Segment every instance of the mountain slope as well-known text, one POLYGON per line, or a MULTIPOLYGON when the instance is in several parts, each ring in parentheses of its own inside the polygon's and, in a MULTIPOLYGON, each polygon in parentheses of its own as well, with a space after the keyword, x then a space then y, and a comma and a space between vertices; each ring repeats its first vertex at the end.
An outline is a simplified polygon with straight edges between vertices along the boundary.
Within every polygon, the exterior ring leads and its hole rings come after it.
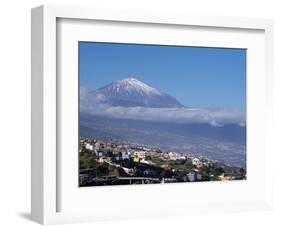
POLYGON ((165 93, 161 92, 154 88, 134 78, 127 78, 125 79, 119 80, 105 86, 89 93, 88 98, 88 103, 95 102, 106 104, 113 106, 133 107, 140 106, 144 107, 163 108, 178 108, 183 106, 178 100, 171 96, 165 93))
POLYGON ((216 160, 233 165, 245 167, 246 157, 246 127, 242 127, 237 125, 226 125, 222 127, 214 127, 207 124, 180 124, 165 122, 159 122, 124 119, 117 119, 81 114, 80 117, 80 135, 86 137, 108 140, 108 141, 115 140, 123 141, 125 143, 135 143, 158 147, 164 149, 175 150, 181 152, 196 154, 207 157, 211 159, 216 160))

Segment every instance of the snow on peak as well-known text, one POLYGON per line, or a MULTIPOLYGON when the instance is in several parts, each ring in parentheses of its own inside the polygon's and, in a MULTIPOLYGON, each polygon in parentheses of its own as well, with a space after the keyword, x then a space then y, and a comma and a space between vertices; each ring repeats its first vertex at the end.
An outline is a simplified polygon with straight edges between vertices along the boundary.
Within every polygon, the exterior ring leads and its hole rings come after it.
POLYGON ((124 79, 118 80, 112 84, 112 90, 114 90, 118 93, 121 89, 124 90, 129 93, 136 92, 137 92, 142 95, 161 95, 161 93, 159 91, 152 87, 142 82, 135 78, 131 77, 130 78, 126 78, 124 79))
POLYGON ((182 107, 181 103, 171 96, 163 92, 163 93, 152 87, 140 81, 135 78, 131 77, 115 81, 98 89, 94 91, 90 92, 88 101, 97 103, 108 104, 114 106, 134 107, 139 106, 145 107, 164 108, 164 107, 171 108, 175 108, 182 107))

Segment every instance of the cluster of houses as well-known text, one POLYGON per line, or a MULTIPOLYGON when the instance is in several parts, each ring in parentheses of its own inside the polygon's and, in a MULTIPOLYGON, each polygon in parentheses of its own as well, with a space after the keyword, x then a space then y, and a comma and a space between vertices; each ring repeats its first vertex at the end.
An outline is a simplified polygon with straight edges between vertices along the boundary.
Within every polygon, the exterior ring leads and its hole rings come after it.
POLYGON ((193 164, 198 168, 199 168, 208 163, 202 159, 189 156, 191 155, 182 154, 175 152, 163 152, 161 151, 138 146, 136 147, 130 147, 126 145, 113 146, 111 143, 107 143, 95 140, 81 139, 80 142, 84 145, 87 150, 92 151, 99 157, 108 157, 107 152, 103 150, 109 147, 112 151, 112 155, 111 158, 115 158, 117 160, 127 160, 131 159, 135 162, 139 163, 144 163, 154 165, 152 161, 147 159, 147 156, 154 156, 159 158, 163 160, 182 160, 191 159, 193 164))
MULTIPOLYGON (((136 163, 142 163, 150 165, 155 165, 151 157, 161 158, 164 161, 191 160, 192 164, 194 167, 192 171, 191 171, 181 178, 184 181, 188 181, 190 182, 203 180, 200 171, 201 168, 210 164, 210 161, 204 158, 196 157, 190 155, 173 152, 165 152, 158 149, 151 149, 146 147, 140 146, 124 145, 122 144, 118 145, 101 141, 99 140, 85 139, 81 138, 80 143, 85 149, 91 152, 97 156, 99 163, 105 163, 120 167, 129 175, 134 175, 134 169, 121 167, 118 163, 118 161, 123 160, 131 160, 136 163)), ((235 179, 222 173, 217 179, 223 181, 235 179)), ((159 166, 168 170, 175 171, 175 169, 170 168, 169 163, 159 166)), ((143 175, 148 175, 152 173, 148 169, 143 171, 143 175)))
POLYGON ((109 148, 112 152, 112 156, 110 157, 116 160, 127 160, 131 159, 135 162, 139 162, 143 163, 152 164, 152 162, 145 159, 148 153, 146 150, 138 149, 140 148, 134 149, 129 149, 128 146, 118 145, 120 146, 114 146, 111 144, 93 140, 91 140, 83 139, 79 141, 84 145, 87 150, 91 151, 97 155, 95 156, 102 157, 108 157, 108 152, 104 151, 104 149, 109 148))

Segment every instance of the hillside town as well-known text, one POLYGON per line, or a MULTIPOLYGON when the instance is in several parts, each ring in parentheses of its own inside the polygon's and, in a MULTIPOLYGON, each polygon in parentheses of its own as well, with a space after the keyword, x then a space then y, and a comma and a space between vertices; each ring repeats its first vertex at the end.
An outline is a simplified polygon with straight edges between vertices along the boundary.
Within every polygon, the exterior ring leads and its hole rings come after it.
POLYGON ((143 145, 139 144, 123 143, 112 140, 108 141, 81 137, 79 142, 79 186, 86 186, 120 185, 133 184, 149 184, 162 183, 185 182, 214 181, 218 181, 241 180, 246 179, 246 172, 244 168, 232 166, 213 160, 202 157, 198 154, 192 153, 181 153, 143 145))

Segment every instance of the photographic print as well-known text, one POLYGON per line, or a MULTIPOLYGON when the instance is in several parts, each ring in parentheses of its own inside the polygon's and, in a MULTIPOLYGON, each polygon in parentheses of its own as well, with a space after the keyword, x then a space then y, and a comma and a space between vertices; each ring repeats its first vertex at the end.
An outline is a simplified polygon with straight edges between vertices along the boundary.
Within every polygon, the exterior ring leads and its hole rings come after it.
POLYGON ((89 42, 79 42, 79 175, 79 186, 94 186, 173 183, 215 181, 246 180, 246 61, 247 49, 241 49, 156 45, 89 42))

